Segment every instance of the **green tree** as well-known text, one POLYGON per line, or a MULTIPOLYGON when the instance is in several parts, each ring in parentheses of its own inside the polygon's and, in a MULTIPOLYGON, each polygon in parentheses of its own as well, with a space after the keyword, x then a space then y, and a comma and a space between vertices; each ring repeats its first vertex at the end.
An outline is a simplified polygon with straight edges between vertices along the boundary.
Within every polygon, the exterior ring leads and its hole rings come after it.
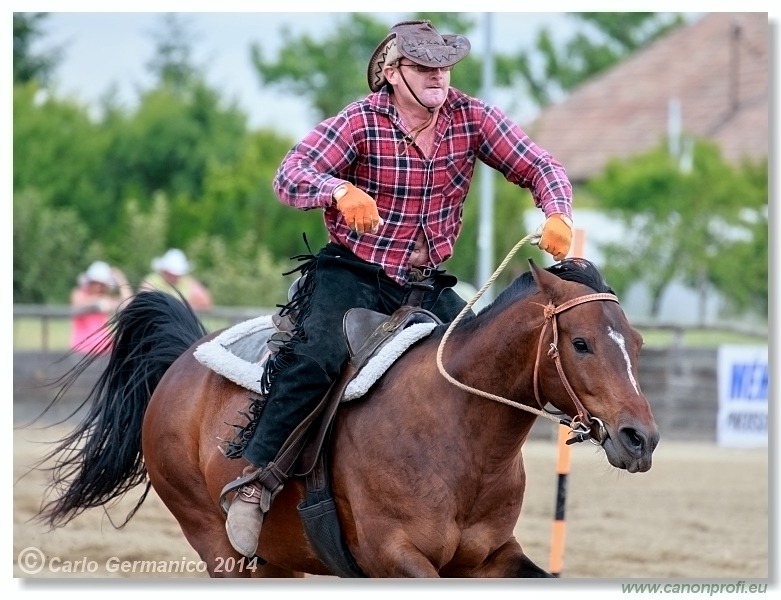
POLYGON ((199 220, 198 227, 202 232, 222 237, 229 242, 242 238, 247 231, 255 232, 259 243, 267 247, 275 259, 285 259, 306 251, 302 236, 306 234, 314 248, 326 243, 326 236, 322 218, 322 210, 302 211, 286 206, 279 201, 272 188, 272 180, 282 159, 292 144, 290 140, 268 131, 258 131, 248 135, 239 151, 238 159, 232 163, 213 164, 208 171, 204 185, 204 193, 199 212, 190 216, 199 220))
POLYGON ((606 278, 619 293, 624 293, 634 281, 644 281, 648 286, 652 300, 651 316, 658 316, 663 292, 673 280, 678 279, 699 290, 703 297, 716 288, 724 297, 734 299, 736 305, 748 306, 743 297, 766 296, 767 283, 758 286, 758 280, 767 279, 767 251, 756 253, 757 246, 762 244, 763 237, 756 234, 767 227, 767 190, 767 180, 756 175, 756 167, 732 165, 723 160, 717 147, 708 142, 695 142, 692 169, 688 173, 661 147, 623 161, 612 161, 600 176, 591 181, 588 187, 605 210, 623 223, 628 234, 626 241, 604 245, 606 278), (755 263, 750 269, 739 269, 725 278, 725 264, 734 269, 736 260, 728 255, 745 243, 744 260, 752 250, 755 263))
POLYGON ((91 121, 86 109, 74 102, 50 96, 44 102, 39 99, 37 83, 13 85, 13 187, 16 192, 35 189, 43 204, 58 208, 68 207, 76 212, 80 220, 97 235, 110 229, 117 216, 115 199, 101 184, 100 180, 109 141, 100 125, 91 121))
POLYGON ((192 46, 195 40, 195 36, 191 30, 189 21, 175 13, 167 13, 162 16, 161 29, 152 33, 155 44, 155 52, 151 60, 147 63, 147 67, 157 80, 160 87, 165 87, 186 94, 192 83, 200 79, 202 69, 193 62, 192 55, 192 46))
POLYGON ((517 68, 519 76, 533 101, 539 106, 545 106, 590 78, 625 59, 630 55, 684 23, 683 16, 673 13, 655 13, 639 12, 621 13, 613 12, 607 13, 590 12, 586 13, 571 13, 571 17, 582 22, 585 26, 561 46, 556 45, 553 35, 548 27, 543 27, 537 34, 533 48, 521 52, 512 59, 517 68))
POLYGON ((722 294, 736 312, 749 312, 760 315, 767 319, 769 306, 769 256, 768 185, 768 162, 755 165, 744 165, 741 173, 746 184, 740 191, 745 208, 740 211, 733 222, 723 224, 724 250, 710 261, 709 268, 711 282, 722 294))
MULTIPOLYGON (((200 68, 191 61, 192 37, 182 21, 166 15, 150 65, 156 84, 140 93, 138 106, 131 111, 122 107, 110 90, 102 100, 102 116, 96 120, 77 103, 40 93, 37 81, 14 84, 14 197, 34 197, 42 215, 37 220, 15 221, 15 227, 34 221, 46 232, 51 214, 63 218, 63 226, 73 228, 73 250, 79 258, 60 271, 66 284, 54 286, 51 297, 67 301, 67 293, 88 252, 121 265, 136 286, 149 269, 150 260, 172 245, 188 250, 200 236, 221 237, 234 263, 236 249, 251 231, 262 237, 258 243, 288 256, 302 252, 302 235, 318 217, 315 213, 304 215, 281 205, 272 193, 271 180, 279 162, 292 143, 272 134, 248 135, 245 114, 205 83, 200 68), (268 215, 279 213, 281 226, 270 225, 268 215)), ((47 252, 26 245, 42 243, 39 237, 15 231, 14 294, 37 302, 47 295, 46 289, 30 287, 52 263, 47 252)), ((59 242, 58 235, 47 235, 44 248, 59 242)))
MULTIPOLYGON (((233 103, 226 104, 218 91, 205 82, 201 68, 191 62, 191 46, 193 39, 184 21, 167 14, 163 21, 163 31, 157 35, 157 46, 148 66, 157 80, 156 86, 141 93, 138 109, 125 118, 109 103, 109 122, 112 142, 106 156, 107 185, 118 198, 136 198, 141 209, 148 209, 156 194, 163 193, 168 199, 171 223, 177 224, 166 233, 166 244, 184 247, 204 230, 204 222, 213 223, 210 219, 216 215, 204 210, 204 187, 209 171, 235 164, 247 136, 246 114, 233 103)), ((229 213, 230 207, 225 205, 220 213, 229 213)))
POLYGON ((167 240, 170 223, 170 212, 169 203, 163 193, 154 194, 151 205, 147 211, 143 210, 137 200, 129 199, 124 202, 117 235, 113 237, 109 258, 122 268, 132 286, 137 289, 141 281, 150 271, 152 259, 163 254, 168 247, 167 240))
POLYGON ((77 275, 93 260, 99 258, 102 251, 98 244, 90 244, 87 227, 79 220, 75 210, 67 208, 53 208, 46 205, 39 195, 31 192, 13 194, 13 303, 68 303, 70 291, 76 283, 77 275))
POLYGON ((13 69, 14 83, 25 83, 36 82, 41 85, 48 84, 53 73, 62 58, 62 49, 58 47, 39 52, 34 52, 33 47, 44 35, 42 28, 44 21, 48 17, 48 13, 13 13, 13 69))
POLYGON ((187 248, 187 253, 197 267, 199 277, 210 288, 216 305, 226 305, 269 308, 286 302, 287 290, 294 279, 290 276, 286 277, 282 274, 290 270, 289 264, 274 257, 266 246, 261 243, 256 232, 249 231, 229 246, 220 236, 200 236, 187 248))
POLYGON ((246 132, 244 114, 235 109, 222 109, 218 95, 203 84, 196 84, 190 95, 183 97, 163 88, 146 92, 141 99, 138 110, 125 121, 116 125, 108 164, 114 181, 124 182, 119 195, 149 200, 155 192, 164 192, 173 198, 182 194, 194 200, 201 196, 206 172, 211 162, 233 162, 246 132))

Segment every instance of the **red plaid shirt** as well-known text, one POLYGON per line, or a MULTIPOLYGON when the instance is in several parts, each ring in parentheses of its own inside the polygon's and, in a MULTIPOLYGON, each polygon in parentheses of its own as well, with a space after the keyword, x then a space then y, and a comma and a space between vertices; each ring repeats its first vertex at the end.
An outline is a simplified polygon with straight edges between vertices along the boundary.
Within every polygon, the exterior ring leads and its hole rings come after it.
POLYGON ((413 143, 403 150, 406 132, 385 88, 349 105, 337 115, 322 122, 286 155, 274 178, 274 188, 282 202, 298 209, 323 208, 325 222, 331 240, 348 248, 360 258, 382 266, 388 276, 403 285, 408 281, 410 267, 408 263, 418 232, 422 229, 428 244, 430 266, 438 266, 452 255, 454 243, 462 228, 462 213, 477 159, 500 171, 508 181, 531 191, 536 205, 548 216, 557 212, 571 217, 572 188, 563 167, 549 154, 538 146, 499 110, 452 88, 439 112, 431 157, 427 159, 413 143), (377 234, 367 233, 360 235, 350 230, 336 206, 331 193, 344 182, 351 182, 375 199, 383 223, 377 234))

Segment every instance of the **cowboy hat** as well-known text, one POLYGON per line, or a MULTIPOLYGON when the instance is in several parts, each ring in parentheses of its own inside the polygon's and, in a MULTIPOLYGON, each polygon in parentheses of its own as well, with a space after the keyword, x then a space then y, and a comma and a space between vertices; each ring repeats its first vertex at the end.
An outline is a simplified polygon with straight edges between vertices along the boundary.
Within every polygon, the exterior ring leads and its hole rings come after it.
POLYGON ((116 281, 110 266, 105 261, 96 261, 91 264, 87 270, 79 279, 83 282, 95 282, 100 283, 109 287, 116 285, 116 281))
POLYGON ((428 19, 420 21, 406 21, 398 23, 391 28, 390 32, 374 51, 368 65, 367 79, 370 90, 375 93, 387 82, 382 70, 385 65, 393 64, 403 56, 420 65, 431 67, 449 67, 460 61, 469 53, 471 46, 469 41, 465 36, 453 34, 440 35, 428 19))
POLYGON ((191 268, 189 263, 185 255, 182 250, 175 248, 171 248, 162 256, 152 260, 152 269, 155 271, 164 271, 176 276, 183 276, 190 272, 191 268))

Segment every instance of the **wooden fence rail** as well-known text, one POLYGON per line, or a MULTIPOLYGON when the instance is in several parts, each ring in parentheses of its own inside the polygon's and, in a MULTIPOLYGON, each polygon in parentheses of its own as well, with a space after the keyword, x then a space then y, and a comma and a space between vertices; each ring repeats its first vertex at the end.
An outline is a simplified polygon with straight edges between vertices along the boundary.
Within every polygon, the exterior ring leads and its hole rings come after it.
MULTIPOLYGON (((89 307, 73 308, 67 305, 13 304, 13 315, 14 323, 21 319, 33 319, 39 322, 39 336, 40 343, 36 348, 45 352, 52 349, 51 338, 51 330, 54 322, 68 322, 72 317, 95 310, 89 307)), ((276 310, 275 308, 263 307, 215 307, 207 311, 195 311, 202 320, 208 320, 210 324, 216 327, 226 327, 256 317, 270 314, 276 310)))
MULTIPOLYGON (((758 327, 735 322, 727 322, 713 323, 695 326, 646 320, 632 320, 632 326, 647 331, 654 330, 672 332, 673 336, 672 346, 680 346, 685 332, 693 328, 706 331, 708 330, 743 335, 760 339, 767 339, 768 333, 767 327, 758 327)), ((40 350, 47 351, 51 349, 50 340, 51 322, 68 320, 74 316, 94 309, 87 308, 75 308, 63 305, 13 304, 13 317, 15 322, 20 318, 37 319, 40 324, 40 350)), ((196 311, 200 318, 206 320, 215 327, 226 327, 258 316, 271 314, 277 308, 269 307, 231 307, 219 306, 205 311, 196 311)))

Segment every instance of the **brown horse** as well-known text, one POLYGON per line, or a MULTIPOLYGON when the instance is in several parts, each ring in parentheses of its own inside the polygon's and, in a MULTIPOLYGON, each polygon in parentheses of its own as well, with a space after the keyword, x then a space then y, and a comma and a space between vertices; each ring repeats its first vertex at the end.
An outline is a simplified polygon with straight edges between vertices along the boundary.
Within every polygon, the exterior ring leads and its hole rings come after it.
MULTIPOLYGON (((638 359, 642 341, 595 267, 583 259, 568 259, 545 270, 536 266, 515 280, 492 304, 454 326, 442 353, 442 364, 451 378, 477 389, 507 399, 509 403, 493 401, 452 384, 437 368, 436 356, 447 326, 441 325, 405 353, 363 398, 341 406, 334 425, 330 466, 333 492, 344 540, 361 572, 369 577, 547 577, 526 555, 513 533, 520 515, 525 486, 522 447, 538 414, 517 408, 551 406, 580 422, 602 445, 612 466, 632 472, 648 471, 659 434, 647 400, 638 387, 638 359)), ((306 490, 302 480, 292 478, 275 500, 263 526, 257 560, 242 559, 229 545, 218 500, 223 486, 240 475, 245 461, 225 458, 218 447, 249 404, 248 392, 200 364, 192 353, 208 336, 191 309, 183 302, 159 292, 144 292, 135 297, 110 326, 116 342, 107 367, 89 397, 89 414, 49 457, 59 456, 52 487, 65 491, 45 506, 40 516, 54 526, 62 526, 84 510, 105 504, 146 479, 180 523, 183 533, 214 576, 294 576, 331 573, 308 542, 296 509, 306 490)))

